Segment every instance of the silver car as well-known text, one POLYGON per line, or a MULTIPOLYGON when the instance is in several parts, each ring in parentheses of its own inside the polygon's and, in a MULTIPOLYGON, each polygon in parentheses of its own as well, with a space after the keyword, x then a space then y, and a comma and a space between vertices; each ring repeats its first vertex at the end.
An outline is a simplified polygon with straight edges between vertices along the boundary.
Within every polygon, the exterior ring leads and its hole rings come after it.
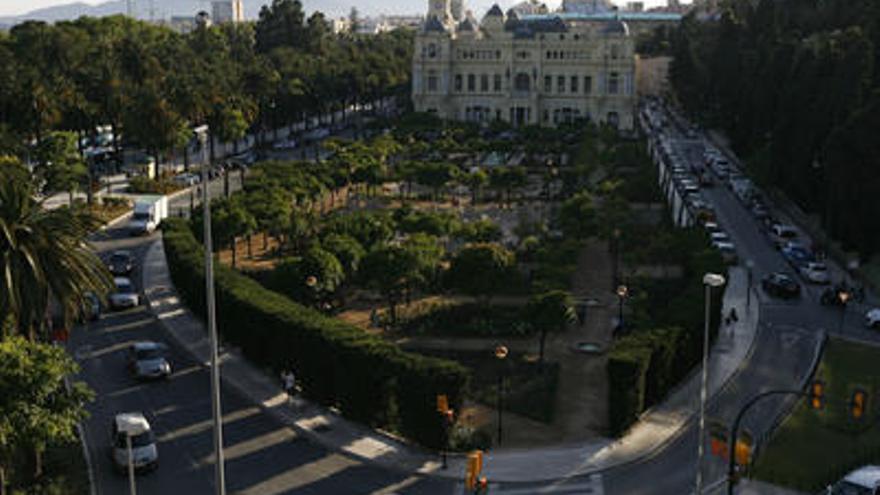
POLYGON ((115 277, 114 282, 116 289, 109 297, 110 305, 112 309, 124 309, 137 307, 140 302, 139 296, 135 291, 130 279, 126 277, 115 277))
POLYGON ((164 344, 146 341, 133 344, 129 347, 128 358, 128 362, 129 368, 133 376, 138 379, 151 379, 168 378, 171 374, 171 366, 164 354, 167 348, 164 344))
POLYGON ((119 413, 112 420, 111 431, 111 455, 114 466, 122 473, 128 469, 130 460, 136 472, 152 471, 158 467, 158 452, 153 432, 149 423, 141 412, 119 413))

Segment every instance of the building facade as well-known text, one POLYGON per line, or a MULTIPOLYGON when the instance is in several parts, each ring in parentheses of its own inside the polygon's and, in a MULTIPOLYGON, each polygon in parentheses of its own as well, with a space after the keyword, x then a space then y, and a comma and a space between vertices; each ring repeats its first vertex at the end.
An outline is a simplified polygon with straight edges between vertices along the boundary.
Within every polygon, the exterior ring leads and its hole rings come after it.
POLYGON ((495 4, 479 23, 448 0, 431 0, 425 23, 417 35, 413 63, 412 92, 415 109, 447 119, 480 122, 502 120, 518 126, 534 124, 551 126, 580 119, 587 119, 627 129, 633 129, 636 95, 635 42, 626 23, 613 16, 596 20, 574 14, 556 13, 521 15, 512 10, 505 14, 495 4))
POLYGON ((242 0, 216 0, 211 2, 212 10, 212 21, 216 24, 220 24, 230 22, 234 22, 236 23, 244 21, 244 12, 242 0))

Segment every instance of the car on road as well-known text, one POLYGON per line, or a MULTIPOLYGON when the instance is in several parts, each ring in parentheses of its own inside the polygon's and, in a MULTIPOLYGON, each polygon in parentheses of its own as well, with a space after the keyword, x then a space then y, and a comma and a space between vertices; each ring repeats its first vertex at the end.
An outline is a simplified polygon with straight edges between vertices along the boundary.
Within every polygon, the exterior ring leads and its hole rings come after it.
POLYGON ((811 262, 815 261, 814 255, 807 250, 801 247, 794 245, 796 246, 786 246, 782 248, 781 252, 784 258, 793 266, 799 270, 804 266, 811 262))
POLYGON ((109 295, 110 308, 115 309, 124 309, 136 307, 140 304, 139 296, 135 290, 130 279, 126 277, 114 277, 115 291, 109 295))
POLYGON ((873 329, 880 330, 880 308, 874 308, 866 312, 865 316, 865 320, 866 326, 873 329))
POLYGON ((84 293, 84 299, 79 318, 79 322, 83 323, 87 321, 95 321, 99 319, 101 315, 102 309, 101 303, 99 297, 94 293, 89 291, 84 293))
POLYGON ((129 369, 134 377, 143 380, 165 378, 169 378, 171 374, 171 366, 165 355, 167 347, 163 344, 151 341, 135 342, 129 347, 128 354, 128 363, 129 369))
POLYGON ((112 253, 107 262, 108 269, 112 275, 123 276, 130 274, 134 267, 134 258, 131 252, 126 250, 117 250, 112 253))
POLYGON ((184 172, 173 177, 172 181, 179 186, 184 187, 189 187, 194 186, 200 183, 201 179, 199 175, 192 173, 188 172, 184 172))
POLYGON ((141 411, 116 414, 112 421, 111 430, 111 455, 114 466, 119 472, 127 472, 130 459, 136 472, 143 472, 155 470, 158 466, 158 451, 154 434, 149 422, 141 411))
POLYGON ((764 291, 770 295, 783 298, 796 298, 800 296, 801 290, 800 285, 789 275, 783 272, 774 272, 764 277, 761 284, 764 291))
POLYGON ((826 490, 826 495, 877 495, 880 491, 880 466, 872 466, 864 466, 851 472, 832 486, 828 486, 826 490))
POLYGON ((770 229, 770 237, 777 249, 781 249, 784 245, 787 242, 797 238, 798 234, 797 230, 792 226, 775 222, 770 229))
POLYGON ((724 262, 732 264, 738 262, 738 257, 735 246, 732 242, 726 241, 713 241, 712 246, 719 251, 722 256, 724 262))
POLYGON ((801 275, 810 283, 824 285, 830 283, 830 276, 826 264, 819 262, 811 261, 801 266, 800 271, 801 275))

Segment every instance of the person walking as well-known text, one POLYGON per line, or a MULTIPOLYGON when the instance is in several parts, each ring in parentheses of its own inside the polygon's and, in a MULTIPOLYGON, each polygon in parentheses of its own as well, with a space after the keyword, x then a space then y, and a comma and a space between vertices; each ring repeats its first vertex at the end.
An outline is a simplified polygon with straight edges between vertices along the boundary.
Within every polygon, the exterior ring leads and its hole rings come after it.
POLYGON ((295 394, 296 382, 294 373, 290 370, 286 370, 281 373, 282 386, 285 392, 289 398, 293 398, 295 394))

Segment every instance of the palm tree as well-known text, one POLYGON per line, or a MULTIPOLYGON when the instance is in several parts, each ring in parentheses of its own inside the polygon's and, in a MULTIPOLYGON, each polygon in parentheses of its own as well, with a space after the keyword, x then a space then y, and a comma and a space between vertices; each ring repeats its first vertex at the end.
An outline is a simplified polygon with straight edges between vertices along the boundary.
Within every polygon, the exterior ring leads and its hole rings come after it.
POLYGON ((42 203, 35 200, 30 182, 20 170, 20 165, 7 164, 0 173, 0 264, 2 279, 0 286, 0 314, 5 315, 3 333, 12 332, 25 335, 32 339, 45 336, 45 320, 52 302, 57 302, 61 309, 66 323, 79 315, 85 305, 87 293, 106 294, 112 287, 112 278, 100 260, 86 243, 87 236, 100 225, 99 221, 84 209, 61 208, 53 210, 44 209, 42 203))

